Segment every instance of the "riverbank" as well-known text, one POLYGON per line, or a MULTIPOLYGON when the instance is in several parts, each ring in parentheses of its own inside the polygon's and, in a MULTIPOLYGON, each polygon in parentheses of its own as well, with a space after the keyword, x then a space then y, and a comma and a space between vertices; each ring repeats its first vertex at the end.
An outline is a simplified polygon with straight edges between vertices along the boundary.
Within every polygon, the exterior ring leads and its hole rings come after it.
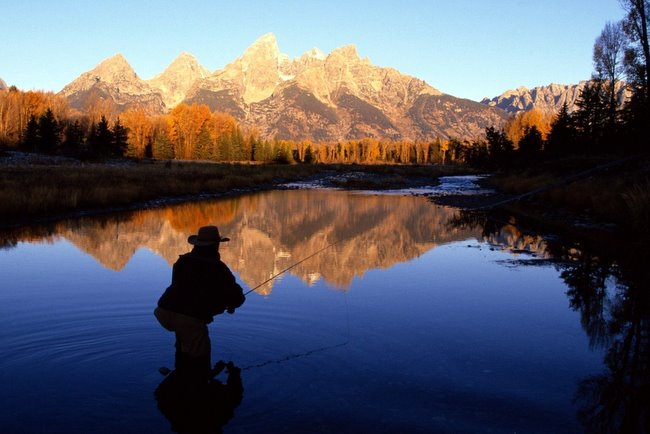
MULTIPOLYGON (((608 166, 615 159, 576 159, 544 164, 534 168, 530 168, 520 173, 505 173, 492 177, 489 181, 498 191, 517 196, 524 195, 528 192, 540 191, 531 197, 529 204, 545 213, 536 212, 533 214, 550 215, 549 208, 557 210, 563 220, 568 213, 576 217, 579 225, 595 224, 601 227, 615 227, 617 231, 647 238, 650 233, 648 225, 650 218, 650 161, 646 155, 638 158, 621 160, 620 165, 608 166), (587 174, 575 180, 571 178, 577 173, 587 174)), ((522 204, 513 203, 512 207, 522 209, 522 204)))
POLYGON ((493 189, 493 193, 479 196, 459 196, 431 198, 436 203, 468 210, 508 213, 539 227, 546 227, 556 231, 568 228, 572 231, 590 232, 599 236, 625 237, 631 240, 649 240, 650 230, 647 223, 650 219, 650 161, 644 157, 617 160, 613 158, 577 158, 543 163, 523 170, 502 172, 486 177, 481 181, 484 187, 493 189))
POLYGON ((172 203, 226 196, 281 187, 285 184, 306 179, 327 178, 329 187, 379 189, 402 187, 414 183, 436 183, 438 177, 467 171, 454 166, 348 165, 231 164, 200 162, 118 160, 103 162, 83 162, 74 159, 6 151, 0 157, 0 226, 18 226, 35 222, 52 221, 62 218, 151 207, 172 203))

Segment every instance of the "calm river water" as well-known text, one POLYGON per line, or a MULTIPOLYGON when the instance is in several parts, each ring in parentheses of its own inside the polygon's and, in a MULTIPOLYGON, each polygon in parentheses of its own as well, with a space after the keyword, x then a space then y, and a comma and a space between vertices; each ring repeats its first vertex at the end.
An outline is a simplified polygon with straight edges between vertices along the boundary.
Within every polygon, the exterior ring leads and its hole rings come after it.
MULTIPOLYGON (((194 422, 210 428, 204 432, 252 433, 299 432, 456 433, 495 432, 558 433, 583 431, 578 412, 586 406, 579 397, 591 379, 609 375, 604 359, 616 337, 594 325, 593 303, 581 284, 593 277, 580 268, 581 251, 572 247, 557 255, 548 238, 522 233, 515 224, 499 224, 490 229, 453 209, 433 205, 426 197, 374 194, 312 189, 269 192, 95 218, 79 219, 0 233, 0 376, 0 433, 166 433, 183 426, 186 416, 160 402, 166 397, 154 393, 165 379, 157 370, 162 366, 174 367, 174 336, 158 325, 152 312, 171 275, 171 264, 190 248, 186 238, 204 224, 216 224, 231 241, 222 245, 222 257, 246 290, 333 242, 337 243, 248 295, 246 303, 233 315, 219 315, 210 326, 213 360, 231 361, 241 369, 243 395, 218 384, 193 414, 194 422)), ((622 284, 616 273, 603 272, 597 284, 585 286, 602 293, 599 308, 605 317, 622 284)), ((216 378, 225 383, 226 373, 216 378)))

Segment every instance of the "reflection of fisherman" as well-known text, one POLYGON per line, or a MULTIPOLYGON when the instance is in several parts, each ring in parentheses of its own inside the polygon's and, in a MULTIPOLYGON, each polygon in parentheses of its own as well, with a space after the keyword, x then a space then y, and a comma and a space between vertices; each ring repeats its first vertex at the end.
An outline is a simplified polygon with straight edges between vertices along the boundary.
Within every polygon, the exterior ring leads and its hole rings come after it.
POLYGON ((160 298, 154 313, 163 328, 176 333, 176 369, 197 375, 205 380, 210 370, 210 360, 211 346, 207 328, 207 324, 213 321, 213 316, 224 312, 233 313, 235 309, 242 305, 245 299, 242 289, 236 282, 234 276, 225 264, 220 260, 219 243, 230 239, 221 237, 217 227, 213 226, 200 227, 197 235, 190 236, 187 241, 194 246, 191 252, 181 255, 173 267, 171 284, 160 298))
POLYGON ((232 362, 225 363, 221 361, 215 365, 215 375, 226 367, 227 379, 225 384, 217 379, 213 379, 208 382, 199 385, 186 382, 179 371, 174 371, 163 380, 156 390, 155 394, 159 409, 170 422, 172 431, 180 433, 220 433, 222 429, 234 415, 235 408, 240 404, 243 397, 243 388, 240 375, 240 369, 234 366, 232 362))

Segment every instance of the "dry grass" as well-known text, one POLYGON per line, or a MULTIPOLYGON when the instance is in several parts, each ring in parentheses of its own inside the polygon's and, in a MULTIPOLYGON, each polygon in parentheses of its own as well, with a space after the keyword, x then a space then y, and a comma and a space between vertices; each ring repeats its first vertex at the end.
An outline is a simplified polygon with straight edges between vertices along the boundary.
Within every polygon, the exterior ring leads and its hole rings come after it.
POLYGON ((634 184, 621 193, 626 206, 626 217, 630 226, 639 232, 647 236, 650 234, 650 179, 646 178, 644 181, 634 184))
POLYGON ((271 184, 279 180, 296 180, 315 173, 321 169, 316 166, 206 164, 183 163, 166 166, 162 163, 144 165, 132 164, 110 165, 106 164, 76 165, 63 164, 55 165, 4 166, 0 170, 0 221, 14 221, 37 216, 42 216, 73 211, 119 207, 152 200, 202 194, 224 194, 236 189, 250 189, 271 184))
MULTIPOLYGON (((458 172, 458 168, 442 168, 434 166, 281 165, 273 164, 226 164, 179 162, 158 162, 143 164, 132 162, 120 162, 113 164, 82 164, 72 161, 52 163, 46 160, 25 164, 0 164, 0 223, 16 223, 34 218, 47 217, 73 212, 131 206, 157 199, 166 199, 205 194, 226 194, 235 190, 253 190, 259 188, 269 188, 278 183, 299 180, 326 171, 356 171, 370 172, 388 180, 380 185, 384 188, 391 188, 395 183, 404 184, 406 177, 423 177, 433 178, 458 172)), ((372 188, 380 188, 376 183, 372 188)))
MULTIPOLYGON (((647 177, 648 168, 642 163, 635 163, 611 172, 596 174, 590 177, 553 188, 535 195, 536 200, 579 213, 588 214, 599 220, 618 223, 626 229, 642 235, 648 233, 647 223, 650 219, 650 181, 647 177)), ((517 195, 550 185, 557 182, 567 175, 568 170, 564 167, 560 171, 537 171, 495 177, 489 181, 500 191, 517 195)))

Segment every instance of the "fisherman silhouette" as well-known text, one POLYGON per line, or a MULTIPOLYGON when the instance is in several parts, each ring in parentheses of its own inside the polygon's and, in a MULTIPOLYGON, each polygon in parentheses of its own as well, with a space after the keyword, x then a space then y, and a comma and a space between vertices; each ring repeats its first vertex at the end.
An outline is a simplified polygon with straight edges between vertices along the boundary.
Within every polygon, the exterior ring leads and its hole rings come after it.
POLYGON ((200 228, 197 235, 191 235, 187 241, 194 246, 191 252, 181 255, 173 266, 171 285, 165 291, 159 300, 154 314, 164 328, 175 333, 176 340, 175 368, 187 381, 191 378, 199 382, 206 382, 212 377, 211 364, 211 345, 207 325, 213 321, 213 317, 226 311, 231 314, 246 301, 242 289, 227 266, 220 259, 219 244, 230 239, 220 236, 217 226, 205 226, 200 228))
POLYGON ((212 373, 217 376, 225 367, 227 375, 225 383, 215 378, 200 384, 190 381, 178 370, 171 372, 160 384, 155 392, 158 408, 171 424, 171 431, 179 433, 221 433, 223 428, 234 416, 234 411, 239 405, 243 397, 243 388, 240 374, 241 370, 231 362, 218 361, 212 373))

